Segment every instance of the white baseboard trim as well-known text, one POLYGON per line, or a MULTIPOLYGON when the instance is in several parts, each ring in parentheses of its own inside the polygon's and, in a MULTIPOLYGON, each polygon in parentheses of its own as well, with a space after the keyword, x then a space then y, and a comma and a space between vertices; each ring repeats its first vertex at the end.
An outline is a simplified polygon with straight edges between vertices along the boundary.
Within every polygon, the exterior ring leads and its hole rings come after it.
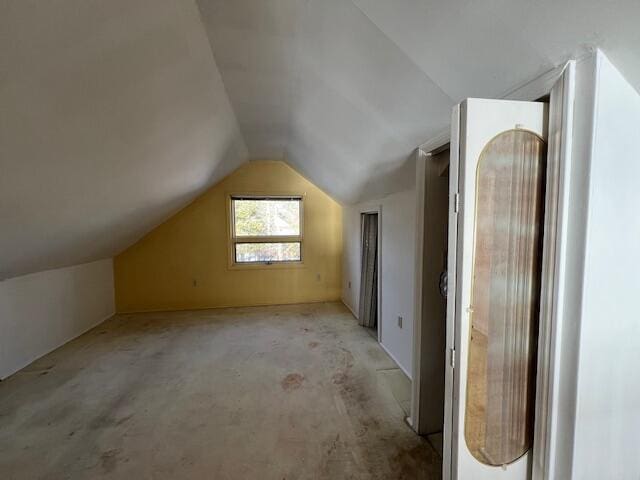
POLYGON ((383 349, 396 364, 405 374, 412 382, 412 377, 409 373, 400 363, 395 357, 387 348, 382 342, 379 342, 379 344, 383 349))
POLYGON ((345 306, 352 314, 356 320, 358 320, 358 316, 353 310, 349 304, 343 299, 341 297, 341 301, 345 306))
POLYGON ((405 422, 411 429, 415 431, 415 427, 414 429, 412 418, 409 416, 405 416, 404 421, 405 419, 405 422))

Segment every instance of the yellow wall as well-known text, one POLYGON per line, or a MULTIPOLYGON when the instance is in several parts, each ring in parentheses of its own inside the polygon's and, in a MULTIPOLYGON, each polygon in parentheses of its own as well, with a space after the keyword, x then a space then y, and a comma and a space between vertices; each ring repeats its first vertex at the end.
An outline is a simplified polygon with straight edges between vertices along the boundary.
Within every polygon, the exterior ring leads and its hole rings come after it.
POLYGON ((228 306, 243 306, 340 300, 341 284, 342 210, 339 204, 283 162, 275 161, 255 161, 245 164, 205 193, 184 209, 114 259, 114 272, 116 307, 118 312, 194 309, 228 306), (231 194, 304 194, 303 265, 246 266, 234 267, 229 265, 228 198, 231 194))

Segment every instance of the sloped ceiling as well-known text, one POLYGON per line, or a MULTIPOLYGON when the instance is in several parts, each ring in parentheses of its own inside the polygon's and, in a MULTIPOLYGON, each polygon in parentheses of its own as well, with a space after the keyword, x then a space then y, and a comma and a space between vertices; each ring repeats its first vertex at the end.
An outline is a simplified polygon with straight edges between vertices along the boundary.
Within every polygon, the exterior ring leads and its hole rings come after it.
POLYGON ((634 0, 196 0, 61 0, 54 1, 6 0, 0 4, 0 278, 113 256, 247 159, 281 158, 345 204, 377 197, 412 186, 414 171, 409 155, 415 147, 447 128, 452 105, 468 96, 497 97, 593 46, 600 46, 635 86, 640 88, 640 1, 634 0))
POLYGON ((447 127, 452 105, 467 97, 493 97, 502 95, 572 57, 584 54, 590 46, 600 46, 635 84, 640 86, 640 1, 636 0, 311 0, 197 0, 214 52, 252 158, 282 157, 338 199, 347 202, 373 198, 412 185, 414 171, 408 158, 409 152, 447 127))
POLYGON ((47 1, 11 0, 0 2, 0 278, 111 257, 128 246, 248 158, 247 152, 213 58, 196 3, 158 0, 69 0, 47 1))

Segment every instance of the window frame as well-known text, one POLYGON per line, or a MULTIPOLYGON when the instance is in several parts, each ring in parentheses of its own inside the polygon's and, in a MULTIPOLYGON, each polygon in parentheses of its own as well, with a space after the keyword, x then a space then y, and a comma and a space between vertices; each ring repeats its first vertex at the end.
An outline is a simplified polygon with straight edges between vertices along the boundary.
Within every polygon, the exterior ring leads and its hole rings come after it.
POLYGON ((228 248, 229 252, 229 268, 235 269, 240 268, 286 268, 299 267, 304 265, 304 202, 305 195, 297 193, 293 194, 288 194, 280 193, 274 194, 270 193, 266 194, 261 193, 239 194, 227 194, 228 211, 227 220, 229 236, 228 248), (235 205, 234 200, 295 200, 299 202, 299 235, 242 236, 236 234, 235 227, 235 205), (300 243, 300 260, 286 260, 239 262, 236 259, 236 244, 246 244, 249 243, 300 243))

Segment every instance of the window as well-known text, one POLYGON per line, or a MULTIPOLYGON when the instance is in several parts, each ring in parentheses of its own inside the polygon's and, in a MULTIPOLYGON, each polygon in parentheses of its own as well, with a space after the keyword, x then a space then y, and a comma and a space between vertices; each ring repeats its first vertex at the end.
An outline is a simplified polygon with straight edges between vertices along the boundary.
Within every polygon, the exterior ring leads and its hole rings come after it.
POLYGON ((268 264, 290 262, 302 262, 302 196, 231 196, 232 252, 234 264, 268 264))

